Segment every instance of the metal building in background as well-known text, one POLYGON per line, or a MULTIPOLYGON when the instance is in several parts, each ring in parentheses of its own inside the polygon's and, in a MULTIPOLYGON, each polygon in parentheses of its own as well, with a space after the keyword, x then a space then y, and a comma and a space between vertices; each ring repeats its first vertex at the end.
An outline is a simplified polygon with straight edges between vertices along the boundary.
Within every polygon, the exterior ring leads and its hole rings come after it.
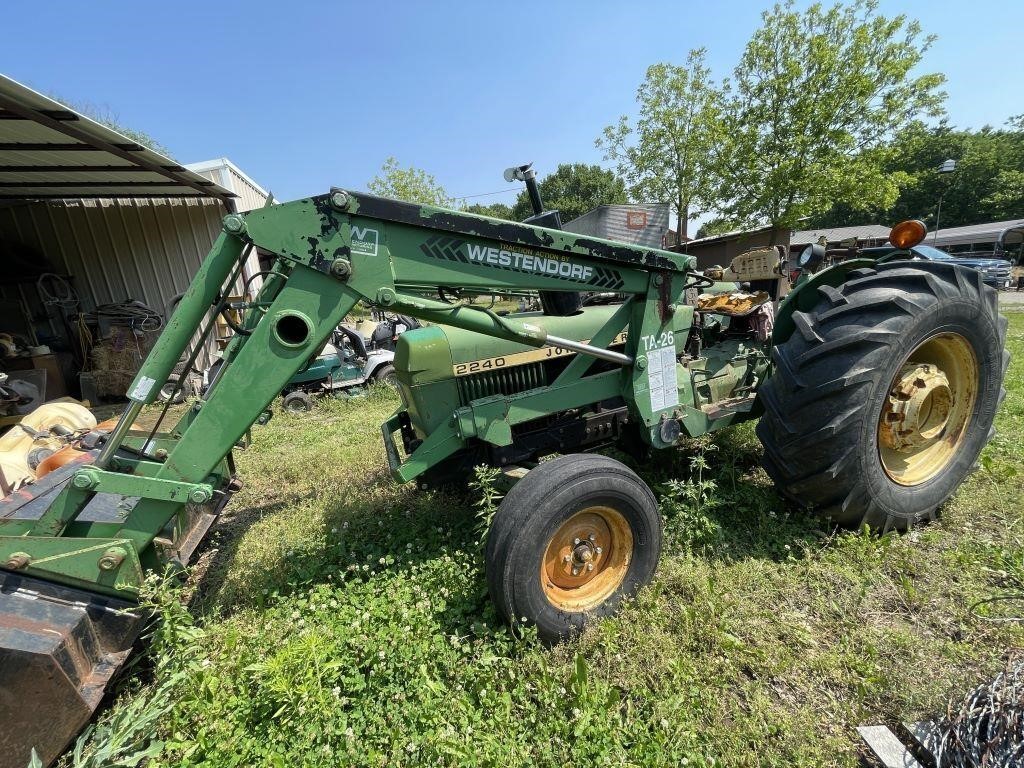
POLYGON ((235 203, 238 211, 243 212, 262 207, 272 195, 245 173, 236 165, 227 158, 223 157, 207 161, 186 164, 185 168, 213 182, 232 193, 235 197, 235 203))
MULTIPOLYGON (((15 369, 48 367, 51 386, 47 387, 47 399, 64 394, 77 394, 80 370, 98 370, 89 345, 110 328, 110 316, 101 319, 96 307, 133 301, 142 303, 163 321, 173 298, 185 289, 219 233, 225 213, 263 206, 268 193, 226 159, 197 164, 197 171, 186 167, 56 101, 0 75, 0 266, 0 333, 9 336, 19 349, 0 348, 0 368, 12 373, 15 369)), ((140 361, 148 340, 137 324, 118 336, 119 351, 138 343, 140 361)), ((195 364, 206 366, 217 346, 213 339, 205 345, 195 364)), ((254 253, 244 273, 252 276, 260 270, 254 253)), ((146 330, 158 322, 150 318, 146 330)))
POLYGON ((670 204, 666 203, 654 203, 650 204, 618 204, 602 205, 563 225, 564 230, 585 235, 656 248, 663 248, 665 237, 669 229, 670 204))
POLYGON ((955 254, 973 254, 1018 260, 1023 256, 1022 247, 1024 240, 1024 218, 1004 221, 988 222, 958 227, 941 229, 937 232, 930 232, 924 242, 955 254))

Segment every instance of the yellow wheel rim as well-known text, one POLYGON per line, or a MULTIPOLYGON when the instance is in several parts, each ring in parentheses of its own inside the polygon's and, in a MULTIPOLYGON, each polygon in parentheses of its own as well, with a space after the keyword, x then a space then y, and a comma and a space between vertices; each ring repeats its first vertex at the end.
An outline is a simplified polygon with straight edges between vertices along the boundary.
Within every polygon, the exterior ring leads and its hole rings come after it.
POLYGON ((965 437, 977 395, 979 383, 978 363, 973 350, 965 338, 957 333, 943 333, 924 341, 909 355, 892 382, 878 425, 878 448, 882 465, 890 479, 903 486, 920 485, 941 473, 954 459, 965 437))
POLYGON ((633 538, 629 524, 618 510, 605 506, 591 506, 579 511, 562 524, 549 541, 541 565, 541 584, 547 600, 562 611, 580 612, 594 609, 614 594, 625 578, 633 552, 633 538))

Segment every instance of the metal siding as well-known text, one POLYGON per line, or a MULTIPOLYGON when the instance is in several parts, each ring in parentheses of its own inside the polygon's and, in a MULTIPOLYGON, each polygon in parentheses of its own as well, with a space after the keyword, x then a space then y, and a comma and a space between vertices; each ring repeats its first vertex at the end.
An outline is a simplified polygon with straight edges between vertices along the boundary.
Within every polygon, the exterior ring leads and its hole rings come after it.
MULTIPOLYGON (((268 199, 268 194, 225 158, 217 160, 191 164, 190 169, 195 173, 219 184, 236 195, 235 202, 238 211, 243 212, 263 207, 268 199)), ((257 253, 254 249, 246 262, 243 276, 247 279, 261 271, 257 253)), ((262 277, 257 277, 250 282, 251 291, 256 292, 262 287, 262 277)))
MULTIPOLYGON (((220 201, 198 198, 118 199, 45 201, 0 208, 0 239, 24 243, 46 256, 57 273, 70 276, 85 311, 102 304, 134 299, 142 301, 163 316, 172 297, 185 290, 218 234, 225 211, 220 201)), ((35 318, 42 318, 44 307, 34 282, 0 286, 0 298, 9 299, 22 298, 35 318)), ((54 311, 49 318, 35 321, 37 332, 64 337, 63 329, 54 311)), ((198 364, 208 366, 214 345, 211 340, 198 364)))
POLYGON ((580 234, 594 236, 616 241, 655 248, 663 248, 663 238, 669 229, 670 207, 667 203, 647 204, 603 205, 563 225, 565 230, 580 234), (629 212, 644 211, 647 215, 647 225, 641 229, 631 229, 626 225, 629 212))
POLYGON ((246 179, 244 178, 233 169, 229 169, 230 177, 232 184, 231 188, 236 194, 238 198, 236 203, 240 211, 247 211, 262 207, 265 203, 267 196, 263 194, 246 179))
POLYGON ((243 212, 263 207, 269 195, 260 186, 226 158, 216 160, 190 164, 186 166, 194 173, 218 184, 236 195, 235 203, 238 210, 243 212))

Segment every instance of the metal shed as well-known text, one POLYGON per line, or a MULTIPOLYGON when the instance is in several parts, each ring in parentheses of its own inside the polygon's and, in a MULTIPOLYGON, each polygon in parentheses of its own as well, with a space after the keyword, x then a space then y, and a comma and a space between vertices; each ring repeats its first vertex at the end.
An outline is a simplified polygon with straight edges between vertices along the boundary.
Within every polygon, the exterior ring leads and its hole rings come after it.
MULTIPOLYGON (((132 300, 145 304, 162 320, 173 297, 185 289, 219 231, 224 214, 237 209, 242 196, 205 174, 190 169, 9 78, 0 76, 0 252, 5 270, 0 271, 0 331, 23 335, 36 353, 49 346, 48 367, 52 379, 62 374, 64 390, 79 395, 77 370, 90 367, 87 350, 80 341, 83 318, 98 318, 97 307, 132 300)), ((9 372, 14 365, 40 367, 29 349, 29 361, 7 357, 0 362, 9 372)), ((207 344, 197 363, 207 365, 214 345, 207 344)), ((132 329, 142 355, 146 332, 132 329)), ((46 398, 64 393, 50 387, 46 398)))
POLYGON ((668 203, 654 203, 650 204, 614 204, 602 205, 563 225, 563 229, 580 234, 656 248, 663 248, 665 236, 669 229, 670 207, 668 203))
POLYGON ((1024 219, 1010 220, 984 223, 944 229, 929 233, 924 242, 952 253, 973 253, 1006 255, 1008 250, 1012 254, 1019 250, 1024 234, 1024 219))

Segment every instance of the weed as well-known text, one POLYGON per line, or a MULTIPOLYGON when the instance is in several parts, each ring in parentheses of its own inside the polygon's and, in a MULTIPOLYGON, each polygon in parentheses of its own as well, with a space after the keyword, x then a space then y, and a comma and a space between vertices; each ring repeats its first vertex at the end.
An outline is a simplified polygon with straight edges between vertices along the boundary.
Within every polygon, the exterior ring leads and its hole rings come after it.
POLYGON ((482 550, 492 521, 504 494, 498 487, 497 483, 501 473, 498 469, 485 465, 481 465, 474 468, 474 480, 470 482, 469 487, 471 491, 476 493, 478 497, 475 503, 477 509, 476 518, 476 543, 482 550))

